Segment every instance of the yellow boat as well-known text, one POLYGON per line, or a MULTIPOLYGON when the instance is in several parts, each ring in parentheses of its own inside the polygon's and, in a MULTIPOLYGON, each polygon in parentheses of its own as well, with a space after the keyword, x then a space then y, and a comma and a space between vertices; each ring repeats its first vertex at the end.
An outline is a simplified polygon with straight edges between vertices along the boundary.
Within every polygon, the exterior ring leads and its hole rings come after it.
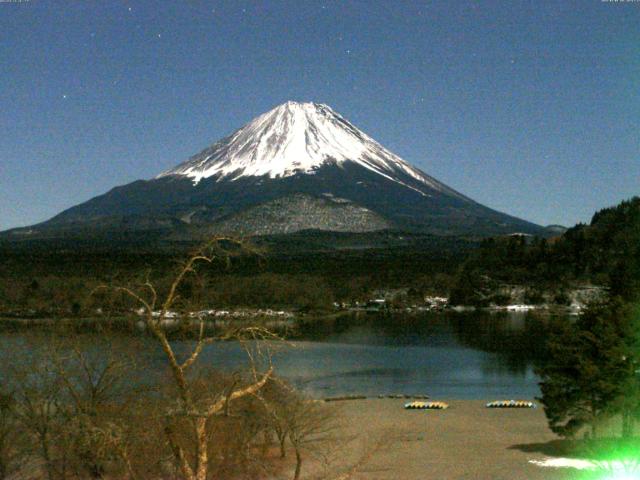
POLYGON ((404 404, 404 408, 407 409, 446 409, 450 406, 444 402, 437 402, 439 401, 431 402, 415 401, 404 404))
POLYGON ((536 408, 536 404, 534 402, 521 400, 497 400, 487 403, 486 406, 488 408, 536 408))

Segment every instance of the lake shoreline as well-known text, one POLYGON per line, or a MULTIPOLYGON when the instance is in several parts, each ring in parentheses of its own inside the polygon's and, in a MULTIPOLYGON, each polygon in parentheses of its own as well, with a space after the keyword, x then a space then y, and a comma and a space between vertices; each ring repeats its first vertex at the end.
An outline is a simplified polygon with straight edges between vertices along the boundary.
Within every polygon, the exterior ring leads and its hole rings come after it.
MULTIPOLYGON (((359 395, 374 397, 381 395, 429 395, 432 399, 443 398, 473 399, 491 397, 510 399, 516 397, 532 398, 539 395, 538 379, 533 368, 545 338, 546 322, 527 313, 519 313, 492 315, 475 312, 463 314, 430 313, 420 317, 406 316, 343 316, 326 321, 309 319, 287 331, 276 332, 288 340, 273 345, 273 361, 277 374, 288 381, 296 388, 313 398, 359 395)), ((31 320, 25 323, 0 322, 7 346, 25 341, 47 348, 55 336, 79 335, 82 342, 109 342, 122 348, 144 349, 148 354, 149 368, 163 368, 166 364, 160 346, 149 333, 138 328, 139 317, 126 319, 72 319, 66 322, 50 320, 37 327, 31 320)), ((246 367, 246 354, 237 342, 223 341, 206 346, 200 359, 202 363, 227 372, 240 371, 246 367)), ((167 329, 167 336, 181 354, 186 354, 193 346, 198 330, 190 328, 167 329)), ((211 330, 205 334, 215 337, 226 330, 211 330)))

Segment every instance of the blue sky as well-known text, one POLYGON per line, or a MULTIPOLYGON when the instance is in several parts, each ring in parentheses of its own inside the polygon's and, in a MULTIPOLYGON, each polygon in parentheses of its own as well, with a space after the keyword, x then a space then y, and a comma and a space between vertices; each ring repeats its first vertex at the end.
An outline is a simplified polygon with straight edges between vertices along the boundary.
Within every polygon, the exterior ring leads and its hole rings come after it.
POLYGON ((220 2, 163 0, 84 2, 26 0, 0 3, 0 230, 35 223, 121 184, 153 176, 192 155, 263 112, 287 100, 325 102, 396 154, 452 187, 490 207, 542 224, 587 222, 594 211, 640 193, 640 2, 591 0, 571 1, 290 1, 220 2))

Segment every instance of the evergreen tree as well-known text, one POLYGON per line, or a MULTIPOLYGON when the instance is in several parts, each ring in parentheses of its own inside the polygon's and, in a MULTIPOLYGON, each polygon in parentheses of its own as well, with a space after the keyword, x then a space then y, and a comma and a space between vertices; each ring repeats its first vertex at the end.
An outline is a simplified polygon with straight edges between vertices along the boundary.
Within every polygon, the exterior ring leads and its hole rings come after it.
POLYGON ((640 307, 638 302, 627 304, 625 315, 626 313, 626 318, 625 345, 628 359, 627 366, 628 370, 627 375, 627 379, 623 386, 622 394, 618 401, 618 408, 622 416, 622 436, 627 438, 633 436, 635 423, 640 422, 640 307))
POLYGON ((636 335, 631 330, 630 308, 619 300, 612 300, 606 303, 592 305, 575 323, 557 325, 550 336, 545 363, 537 371, 541 378, 541 399, 551 430, 560 435, 570 437, 586 426, 591 427, 591 435, 596 438, 598 422, 621 411, 627 411, 635 401, 633 397, 625 397, 633 383, 635 358, 631 348, 633 343, 630 339, 636 335))

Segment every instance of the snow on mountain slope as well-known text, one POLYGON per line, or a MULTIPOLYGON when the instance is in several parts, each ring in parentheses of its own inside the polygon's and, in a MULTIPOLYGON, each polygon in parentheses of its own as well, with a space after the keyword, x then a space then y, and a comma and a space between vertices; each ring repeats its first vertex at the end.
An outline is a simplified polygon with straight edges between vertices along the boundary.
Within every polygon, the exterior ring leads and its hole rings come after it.
POLYGON ((161 173, 157 178, 174 175, 190 177, 195 185, 203 179, 216 176, 218 180, 236 180, 243 177, 264 176, 271 178, 282 178, 298 174, 312 174, 324 165, 352 162, 428 197, 431 189, 460 198, 465 197, 412 166, 365 134, 325 104, 289 102, 279 106, 259 116, 232 134, 172 169, 161 173))
POLYGON ((542 227, 488 208, 459 193, 411 165, 376 142, 330 108, 323 104, 287 102, 256 118, 238 130, 188 160, 150 180, 139 180, 113 188, 101 195, 67 209, 41 224, 8 232, 9 238, 65 238, 74 236, 87 239, 102 235, 117 238, 198 238, 217 232, 233 232, 243 235, 272 235, 304 230, 325 230, 343 232, 365 232, 385 229, 436 235, 461 235, 484 236, 511 234, 517 232, 540 235, 546 234, 542 227))

